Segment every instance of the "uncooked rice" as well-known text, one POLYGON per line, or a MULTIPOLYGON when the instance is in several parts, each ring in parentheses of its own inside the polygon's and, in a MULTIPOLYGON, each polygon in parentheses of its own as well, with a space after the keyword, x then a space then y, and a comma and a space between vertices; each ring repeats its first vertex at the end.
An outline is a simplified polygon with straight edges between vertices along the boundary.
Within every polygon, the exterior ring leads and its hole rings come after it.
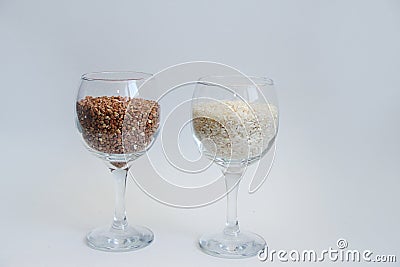
POLYGON ((193 124, 195 135, 201 142, 206 152, 207 153, 223 159, 244 160, 260 156, 268 146, 275 136, 277 131, 277 122, 278 112, 276 107, 270 104, 258 103, 249 104, 243 101, 238 100, 234 101, 214 101, 200 102, 193 105, 193 124))

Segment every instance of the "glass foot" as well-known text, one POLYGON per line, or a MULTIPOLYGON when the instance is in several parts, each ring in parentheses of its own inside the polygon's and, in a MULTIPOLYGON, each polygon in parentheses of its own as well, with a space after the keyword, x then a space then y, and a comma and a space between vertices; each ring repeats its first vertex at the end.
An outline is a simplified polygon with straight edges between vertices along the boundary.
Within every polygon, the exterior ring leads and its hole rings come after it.
POLYGON ((87 235, 87 243, 90 247, 98 250, 107 251, 112 251, 119 252, 137 250, 147 246, 153 241, 154 237, 153 233, 148 229, 144 227, 136 226, 133 227, 129 226, 123 230, 117 229, 110 227, 99 228, 92 231, 87 235))
POLYGON ((235 235, 230 235, 223 233, 202 236, 199 240, 199 245, 202 251, 210 255, 223 258, 244 258, 256 256, 260 250, 264 249, 266 243, 264 239, 256 234, 249 232, 241 232, 235 235))

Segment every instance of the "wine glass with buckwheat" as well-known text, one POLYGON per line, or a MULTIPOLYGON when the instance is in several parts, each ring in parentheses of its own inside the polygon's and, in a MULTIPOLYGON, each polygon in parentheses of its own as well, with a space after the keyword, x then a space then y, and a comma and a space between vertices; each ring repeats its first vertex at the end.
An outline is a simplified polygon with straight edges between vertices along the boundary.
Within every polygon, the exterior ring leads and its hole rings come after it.
POLYGON ((125 204, 125 196, 127 175, 132 162, 143 154, 149 149, 157 135, 159 126, 160 108, 159 104, 154 100, 141 98, 138 89, 151 75, 139 72, 98 72, 85 74, 81 78, 81 83, 76 101, 76 124, 85 146, 91 153, 104 161, 111 172, 115 185, 115 212, 111 226, 96 229, 87 234, 87 243, 92 248, 105 251, 127 251, 140 249, 150 244, 153 240, 153 233, 145 227, 129 225, 126 217, 125 204))
POLYGON ((227 211, 225 228, 220 233, 203 235, 199 241, 199 246, 205 253, 222 258, 242 258, 254 256, 265 247, 265 242, 262 237, 254 233, 240 230, 237 215, 237 198, 240 181, 247 166, 257 162, 273 147, 278 128, 278 108, 272 80, 262 77, 230 76, 210 76, 200 79, 195 89, 192 110, 192 121, 194 137, 202 153, 221 167, 224 175, 227 195, 227 211))

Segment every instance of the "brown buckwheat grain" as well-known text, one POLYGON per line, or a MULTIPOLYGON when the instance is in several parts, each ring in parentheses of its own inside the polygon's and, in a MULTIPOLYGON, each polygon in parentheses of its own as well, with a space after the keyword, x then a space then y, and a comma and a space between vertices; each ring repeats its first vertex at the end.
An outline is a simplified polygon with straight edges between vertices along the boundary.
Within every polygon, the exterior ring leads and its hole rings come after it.
POLYGON ((113 154, 126 154, 144 151, 151 142, 159 126, 159 114, 160 108, 159 104, 155 101, 138 98, 133 98, 118 96, 106 96, 96 97, 86 96, 85 98, 77 102, 76 107, 78 119, 82 130, 82 135, 88 146, 97 151, 113 154))

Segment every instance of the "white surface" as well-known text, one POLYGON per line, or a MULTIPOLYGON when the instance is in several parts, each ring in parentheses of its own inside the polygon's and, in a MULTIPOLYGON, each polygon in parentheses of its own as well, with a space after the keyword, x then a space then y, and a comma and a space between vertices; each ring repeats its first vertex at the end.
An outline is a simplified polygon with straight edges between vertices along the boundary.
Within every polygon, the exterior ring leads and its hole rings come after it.
POLYGON ((321 250, 334 245, 338 238, 345 237, 353 249, 369 249, 382 254, 399 254, 399 196, 400 74, 400 1, 306 1, 264 1, 235 3, 231 1, 88 1, 4 1, 0 2, 0 69, 2 100, 0 107, 2 162, 0 215, 2 245, 0 256, 0 267, 47 266, 204 266, 261 266, 266 264, 253 259, 235 261, 213 258, 202 254, 193 244, 200 233, 220 230, 224 222, 225 202, 220 202, 202 209, 182 210, 164 206, 148 198, 130 181, 128 189, 128 216, 130 221, 149 226, 155 233, 155 242, 143 251, 109 254, 88 249, 83 242, 86 232, 94 227, 110 223, 113 207, 112 181, 104 165, 84 150, 74 128, 73 113, 75 95, 81 73, 102 70, 137 70, 153 72, 176 63, 192 60, 210 60, 229 64, 249 74, 270 76, 276 81, 280 101, 281 119, 277 160, 267 183, 254 196, 240 191, 239 216, 242 227, 263 235, 272 249, 312 249, 321 250))

